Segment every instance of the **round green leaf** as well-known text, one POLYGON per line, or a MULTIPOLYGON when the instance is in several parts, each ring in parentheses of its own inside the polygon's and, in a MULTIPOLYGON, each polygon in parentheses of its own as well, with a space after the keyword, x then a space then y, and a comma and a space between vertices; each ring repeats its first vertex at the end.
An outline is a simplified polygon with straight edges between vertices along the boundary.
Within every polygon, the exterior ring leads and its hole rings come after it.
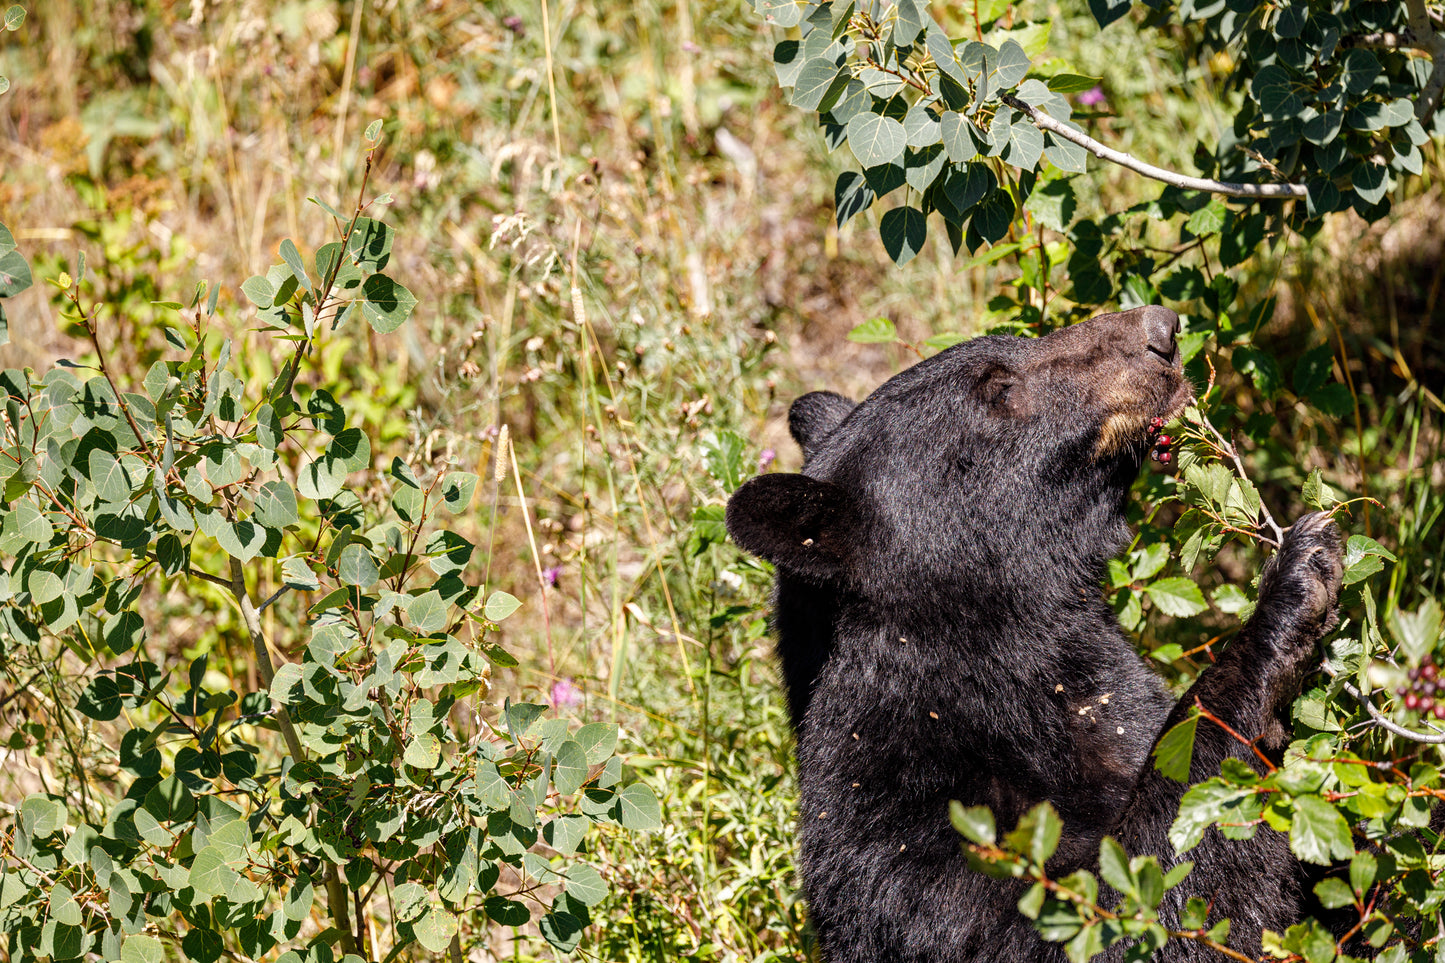
POLYGON ((405 763, 420 769, 431 770, 436 768, 440 762, 441 743, 437 735, 431 732, 413 733, 405 749, 403 757, 405 763))
POLYGON ((903 124, 896 119, 864 112, 853 118, 847 125, 847 140, 850 148, 858 160, 865 168, 869 168, 892 163, 902 157, 907 145, 907 137, 903 124))
POLYGON ((411 598, 406 605, 406 617, 413 630, 420 635, 427 635, 444 630, 448 623, 448 606, 438 591, 432 590, 411 598))
POLYGON ((623 788, 617 795, 618 820, 624 828, 633 831, 651 830, 661 827, 661 810, 657 799, 650 787, 640 783, 634 783, 623 788))
POLYGON ((336 564, 337 574, 342 583, 364 589, 374 584, 379 577, 379 570, 369 550, 358 543, 350 543, 342 549, 336 564))
POLYGON ((299 519, 295 492, 288 483, 280 479, 274 479, 263 484, 255 497, 252 518, 261 525, 273 528, 283 528, 297 523, 299 519))
POLYGON ((362 294, 365 299, 362 303, 362 314, 377 333, 388 333, 397 329, 408 319, 417 303, 415 296, 405 287, 383 274, 376 274, 366 279, 362 287, 362 294))
POLYGON ((413 933, 424 948, 434 953, 441 953, 446 950, 453 936, 457 933, 458 925, 456 916, 436 902, 432 902, 425 915, 413 923, 413 933))

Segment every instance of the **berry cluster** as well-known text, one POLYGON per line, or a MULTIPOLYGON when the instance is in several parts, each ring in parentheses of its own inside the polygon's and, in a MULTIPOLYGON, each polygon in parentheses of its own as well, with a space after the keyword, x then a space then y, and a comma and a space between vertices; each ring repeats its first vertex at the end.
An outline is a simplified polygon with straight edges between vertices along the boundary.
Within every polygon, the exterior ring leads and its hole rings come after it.
POLYGON ((1148 429, 1149 435, 1154 436, 1151 457, 1162 464, 1168 464, 1171 460, 1171 454, 1168 447, 1174 439, 1167 435, 1159 434, 1165 423, 1165 419, 1156 415, 1151 419, 1148 429))
POLYGON ((1433 662, 1427 659, 1422 665, 1408 669, 1408 684, 1397 687, 1396 694, 1403 697, 1404 706, 1409 711, 1432 715, 1438 720, 1445 720, 1445 680, 1439 679, 1439 670, 1433 662))

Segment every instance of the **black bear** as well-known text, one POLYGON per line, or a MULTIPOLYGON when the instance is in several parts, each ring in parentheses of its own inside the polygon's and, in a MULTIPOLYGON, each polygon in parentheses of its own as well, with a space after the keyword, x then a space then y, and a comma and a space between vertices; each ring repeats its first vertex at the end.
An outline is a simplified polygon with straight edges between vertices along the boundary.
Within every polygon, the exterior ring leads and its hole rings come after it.
MULTIPOLYGON (((1131 854, 1156 853, 1166 867, 1178 861, 1166 837, 1185 786, 1155 772, 1150 748, 1197 700, 1266 753, 1280 754, 1288 742, 1288 712, 1319 640, 1335 622, 1343 552, 1338 529, 1324 514, 1296 522, 1263 570, 1256 610, 1237 636, 1178 701, 1133 649, 1100 591, 1106 564, 1127 542, 1126 499, 1150 446, 1150 422, 1177 414, 1193 396, 1177 356, 1177 314, 1154 305, 1094 318, 1037 339, 989 336, 959 344, 893 377, 860 404, 826 391, 803 396, 790 408, 789 425, 806 458, 802 474, 764 474, 739 487, 727 507, 727 528, 739 546, 775 563, 778 651, 796 733, 800 791, 800 871, 824 958, 832 963, 1063 960, 1061 945, 1042 942, 1015 906, 1020 888, 971 872, 946 814, 949 800, 990 806, 1003 829, 1043 799, 1055 806, 1066 827, 1050 871, 1095 866, 1101 837, 1112 834, 1131 854)), ((1200 895, 1213 902, 1211 919, 1232 918, 1231 946, 1255 957, 1262 927, 1282 931, 1301 914, 1301 873, 1284 837, 1263 828, 1249 841, 1227 841, 1214 829, 1188 856, 1197 866, 1170 899, 1200 895)), ((1248 749, 1216 725, 1199 725, 1190 781, 1214 776, 1227 755, 1258 765, 1248 749)), ((1218 958, 1195 942, 1175 940, 1159 959, 1218 958)))

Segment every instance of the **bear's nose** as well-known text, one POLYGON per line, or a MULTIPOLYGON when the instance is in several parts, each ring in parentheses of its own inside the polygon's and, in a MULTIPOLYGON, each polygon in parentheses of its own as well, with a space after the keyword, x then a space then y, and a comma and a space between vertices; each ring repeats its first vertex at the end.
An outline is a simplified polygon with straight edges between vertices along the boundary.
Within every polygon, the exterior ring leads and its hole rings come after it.
POLYGON ((1179 317, 1176 312, 1162 306, 1152 305, 1139 309, 1141 313, 1140 319, 1146 333, 1148 349, 1167 361, 1173 361, 1176 349, 1175 337, 1181 326, 1179 317))

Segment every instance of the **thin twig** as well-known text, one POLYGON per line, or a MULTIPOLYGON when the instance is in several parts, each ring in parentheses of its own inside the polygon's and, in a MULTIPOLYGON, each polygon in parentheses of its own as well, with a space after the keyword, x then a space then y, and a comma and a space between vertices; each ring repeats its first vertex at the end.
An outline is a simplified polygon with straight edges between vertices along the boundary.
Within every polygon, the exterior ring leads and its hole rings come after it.
POLYGON ((1081 132, 1070 127, 1011 95, 1004 95, 1001 99, 1006 105, 1021 112, 1038 127, 1089 151, 1100 158, 1145 176, 1180 188, 1237 197, 1264 198, 1305 198, 1309 192, 1303 184, 1250 184, 1227 182, 1185 175, 1158 167, 1139 160, 1126 153, 1109 147, 1081 132))
POLYGON ((1194 703, 1201 716, 1218 726, 1237 741, 1251 750, 1254 754, 1270 772, 1276 772, 1277 766, 1258 748, 1256 740, 1249 740, 1222 719, 1205 707, 1197 696, 1194 699, 1194 703))
MULTIPOLYGON (((1445 732, 1432 734, 1415 731, 1398 725, 1390 720, 1374 706, 1370 699, 1347 681, 1340 680, 1344 690, 1357 700, 1365 708, 1375 725, 1403 738, 1421 743, 1438 745, 1445 744, 1445 732)), ((1332 678, 1338 679, 1339 673, 1326 662, 1321 667, 1324 672, 1332 678)))

